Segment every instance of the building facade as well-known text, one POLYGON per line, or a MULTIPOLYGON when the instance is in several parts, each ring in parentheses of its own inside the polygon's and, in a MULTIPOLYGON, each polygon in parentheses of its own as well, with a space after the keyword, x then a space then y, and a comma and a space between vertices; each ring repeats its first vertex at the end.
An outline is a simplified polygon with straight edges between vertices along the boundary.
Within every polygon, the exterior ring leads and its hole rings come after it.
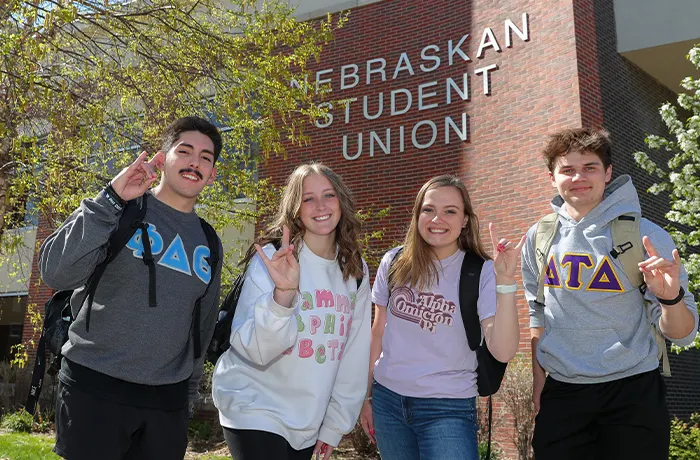
MULTIPOLYGON (((416 192, 428 178, 445 173, 456 174, 466 182, 481 223, 482 235, 488 235, 487 224, 493 222, 501 235, 516 238, 548 211, 553 192, 540 152, 548 134, 560 129, 585 126, 604 127, 613 139, 613 174, 631 174, 640 195, 644 215, 663 227, 668 202, 645 191, 654 181, 634 164, 633 153, 645 149, 644 136, 666 132, 657 110, 663 102, 675 100, 681 77, 693 73, 684 56, 700 35, 693 18, 700 17, 700 5, 694 0, 677 0, 669 5, 649 0, 471 0, 298 0, 298 17, 305 20, 349 10, 349 20, 326 48, 309 81, 315 87, 332 89, 323 99, 330 106, 329 116, 309 128, 310 146, 288 146, 286 160, 271 157, 258 173, 280 185, 298 163, 321 160, 343 176, 362 209, 390 209, 387 218, 369 221, 367 231, 385 229, 385 236, 376 249, 389 248, 403 238, 416 192)), ((700 386, 700 350, 671 355, 673 377, 667 381, 672 414, 685 418, 700 408, 700 386)), ((42 305, 51 293, 38 281, 35 262, 28 291, 30 303, 42 305)), ((530 351, 527 306, 520 299, 521 351, 530 351)), ((28 318, 23 326, 25 339, 32 335, 28 318)), ((501 440, 507 452, 514 453, 503 435, 501 440)), ((47 237, 47 231, 39 227, 37 239, 47 237)))

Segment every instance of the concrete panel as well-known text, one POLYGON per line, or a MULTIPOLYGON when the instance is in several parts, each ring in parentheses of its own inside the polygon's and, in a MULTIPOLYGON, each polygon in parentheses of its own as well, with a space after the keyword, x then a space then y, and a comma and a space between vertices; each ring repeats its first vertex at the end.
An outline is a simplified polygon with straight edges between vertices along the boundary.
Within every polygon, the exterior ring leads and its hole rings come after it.
POLYGON ((37 231, 36 227, 26 227, 28 228, 6 230, 9 235, 19 235, 22 239, 22 245, 18 250, 11 254, 4 256, 0 268, 0 295, 14 293, 27 293, 32 266, 32 262, 35 248, 36 236, 37 231))
POLYGON ((324 16, 329 13, 334 13, 381 1, 382 0, 289 0, 288 3, 292 6, 296 6, 296 16, 298 20, 306 20, 324 16))
POLYGON ((614 6, 617 34, 617 47, 619 52, 624 52, 690 40, 697 40, 700 36, 700 0, 670 0, 666 1, 650 0, 614 0, 614 6))

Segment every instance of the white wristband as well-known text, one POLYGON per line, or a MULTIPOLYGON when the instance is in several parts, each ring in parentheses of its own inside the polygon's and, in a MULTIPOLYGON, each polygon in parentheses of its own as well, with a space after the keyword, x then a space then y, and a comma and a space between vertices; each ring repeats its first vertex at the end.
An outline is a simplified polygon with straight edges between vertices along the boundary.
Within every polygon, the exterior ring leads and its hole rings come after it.
POLYGON ((497 284, 496 287, 496 292, 500 294, 504 294, 515 293, 517 290, 517 283, 514 283, 510 285, 503 285, 497 284))

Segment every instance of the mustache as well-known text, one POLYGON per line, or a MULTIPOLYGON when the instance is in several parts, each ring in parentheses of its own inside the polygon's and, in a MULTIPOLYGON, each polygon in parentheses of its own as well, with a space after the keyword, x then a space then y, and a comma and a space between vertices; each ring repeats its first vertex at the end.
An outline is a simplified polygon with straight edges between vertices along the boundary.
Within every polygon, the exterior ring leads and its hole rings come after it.
POLYGON ((186 168, 179 171, 179 174, 188 173, 192 173, 196 175, 201 180, 203 180, 203 175, 198 171, 194 169, 190 168, 186 168))

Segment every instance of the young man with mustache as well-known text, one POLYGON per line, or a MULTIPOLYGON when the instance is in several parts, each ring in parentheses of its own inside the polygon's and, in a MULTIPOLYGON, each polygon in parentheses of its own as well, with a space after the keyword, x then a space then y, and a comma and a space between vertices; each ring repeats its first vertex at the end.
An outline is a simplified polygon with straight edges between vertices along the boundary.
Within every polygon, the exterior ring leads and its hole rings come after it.
MULTIPOLYGON (((196 358, 196 349, 204 350, 212 335, 216 319, 220 284, 220 265, 211 268, 208 240, 194 206, 204 187, 215 180, 215 163, 222 149, 221 135, 215 126, 202 118, 186 117, 177 120, 168 126, 163 136, 162 150, 149 160, 145 151, 128 167, 123 170, 94 198, 84 199, 79 208, 40 246, 39 261, 41 275, 46 285, 59 290, 75 289, 71 302, 73 320, 64 346, 56 411, 56 453, 69 460, 96 459, 183 459, 187 444, 188 402, 195 400, 203 369, 204 354, 196 358), (143 221, 148 227, 137 230, 126 245, 106 268, 94 295, 92 308, 85 308, 85 285, 97 266, 107 258, 107 242, 117 228, 124 209, 129 200, 145 200, 147 206, 143 221), (153 262, 146 264, 143 231, 148 233, 153 262), (158 177, 156 170, 162 171, 159 185, 149 190, 158 177)), ((217 237, 218 254, 224 253, 217 237)))

